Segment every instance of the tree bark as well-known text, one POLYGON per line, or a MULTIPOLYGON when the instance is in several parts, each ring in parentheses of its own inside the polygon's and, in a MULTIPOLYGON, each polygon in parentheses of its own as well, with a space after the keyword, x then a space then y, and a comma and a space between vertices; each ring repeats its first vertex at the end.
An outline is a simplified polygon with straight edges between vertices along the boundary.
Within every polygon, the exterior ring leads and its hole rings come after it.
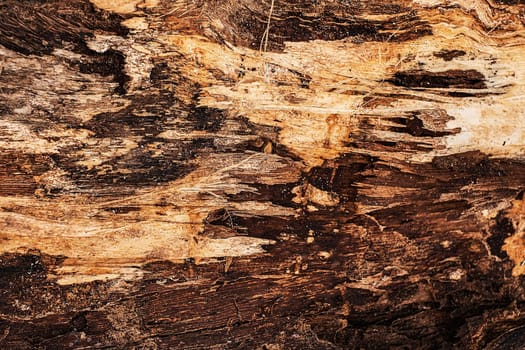
POLYGON ((153 0, 1 0, 0 7, 0 347, 7 349, 514 349, 525 347, 525 103, 525 38, 525 7, 520 1, 484 0, 305 1, 153 0))

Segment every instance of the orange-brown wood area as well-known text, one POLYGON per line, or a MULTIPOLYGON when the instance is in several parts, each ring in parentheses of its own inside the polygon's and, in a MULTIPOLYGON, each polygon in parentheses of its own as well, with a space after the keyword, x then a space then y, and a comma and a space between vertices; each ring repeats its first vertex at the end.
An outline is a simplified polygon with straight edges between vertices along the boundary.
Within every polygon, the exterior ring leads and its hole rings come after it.
POLYGON ((525 63, 525 7, 520 1, 482 0, 309 1, 195 0, 0 0, 0 349, 518 349, 525 346, 525 63))

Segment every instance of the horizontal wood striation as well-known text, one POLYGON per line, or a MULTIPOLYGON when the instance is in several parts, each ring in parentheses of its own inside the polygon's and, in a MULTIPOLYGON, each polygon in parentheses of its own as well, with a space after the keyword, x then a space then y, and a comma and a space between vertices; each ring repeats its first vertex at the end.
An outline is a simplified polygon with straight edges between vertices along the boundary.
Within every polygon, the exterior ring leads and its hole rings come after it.
POLYGON ((523 346, 525 249, 524 240, 525 144, 523 38, 525 5, 518 1, 330 1, 126 0, 21 1, 0 0, 0 337, 0 347, 8 349, 437 349, 512 349, 523 346))

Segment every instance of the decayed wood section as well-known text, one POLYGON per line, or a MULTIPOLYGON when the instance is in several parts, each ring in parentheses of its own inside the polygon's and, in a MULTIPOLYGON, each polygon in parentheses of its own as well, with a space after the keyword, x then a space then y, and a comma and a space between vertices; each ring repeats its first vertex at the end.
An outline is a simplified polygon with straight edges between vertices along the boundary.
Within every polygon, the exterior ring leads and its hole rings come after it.
POLYGON ((95 0, 1 0, 0 13, 0 347, 6 349, 476 349, 517 349, 525 346, 525 63, 525 6, 519 1, 488 0, 456 1, 424 0, 365 1, 95 0))

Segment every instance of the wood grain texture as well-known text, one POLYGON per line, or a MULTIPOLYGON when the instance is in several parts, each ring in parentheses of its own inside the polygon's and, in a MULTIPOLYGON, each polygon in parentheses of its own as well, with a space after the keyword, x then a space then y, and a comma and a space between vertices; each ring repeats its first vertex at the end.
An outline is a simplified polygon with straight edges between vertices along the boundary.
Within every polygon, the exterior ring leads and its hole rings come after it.
POLYGON ((525 346, 525 213, 524 209, 525 173, 525 64, 525 6, 518 1, 442 1, 438 0, 354 1, 260 1, 201 0, 37 1, 1 0, 0 9, 0 346, 12 349, 516 349, 525 346))

